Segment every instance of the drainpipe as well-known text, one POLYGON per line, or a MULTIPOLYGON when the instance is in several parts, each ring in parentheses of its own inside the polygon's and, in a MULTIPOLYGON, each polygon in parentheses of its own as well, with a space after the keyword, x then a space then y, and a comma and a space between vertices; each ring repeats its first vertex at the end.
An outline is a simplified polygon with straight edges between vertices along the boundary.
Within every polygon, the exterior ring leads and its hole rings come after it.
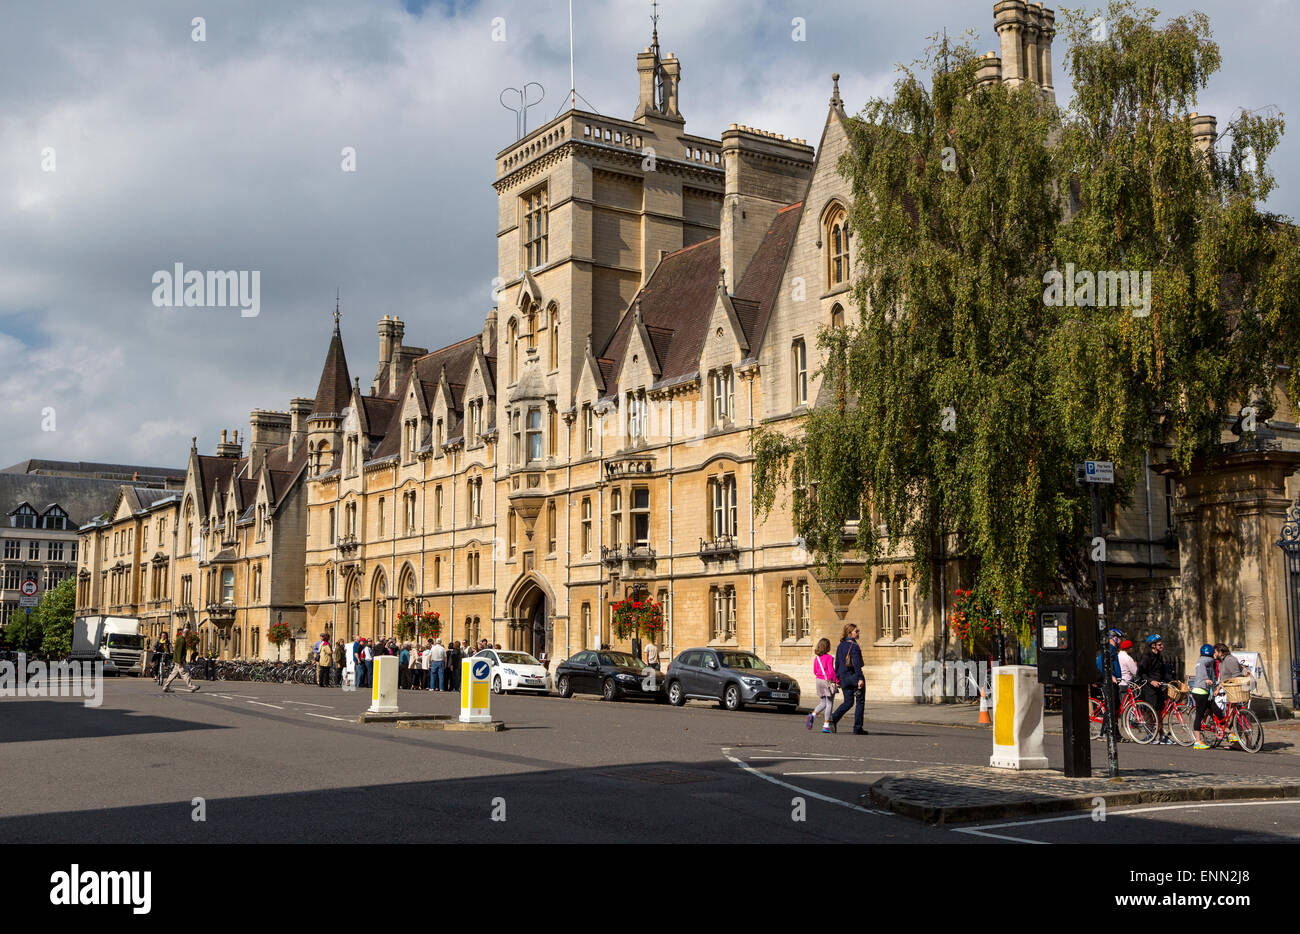
POLYGON ((1144 465, 1147 531, 1148 551, 1148 578, 1153 577, 1153 543, 1152 538, 1153 534, 1152 523, 1149 448, 1144 451, 1144 465))
MULTIPOLYGON (((756 607, 755 603, 756 583, 755 573, 756 569, 754 514, 754 489, 753 466, 751 462, 748 481, 749 491, 749 502, 748 506, 750 546, 749 550, 751 591, 750 595, 751 617, 751 650, 757 654, 756 635, 756 607)), ((754 418, 753 401, 753 387, 756 373, 752 373, 747 381, 748 385, 748 419, 750 436, 752 436, 754 418)))
POLYGON ((455 570, 456 562, 455 558, 456 516, 456 498, 458 470, 456 462, 456 455, 454 450, 451 455, 452 459, 451 482, 452 491, 450 499, 451 553, 449 577, 450 589, 448 632, 448 645, 452 640, 452 629, 455 623, 455 570))
MULTIPOLYGON (((675 553, 673 529, 673 491, 674 471, 673 467, 674 435, 673 401, 676 393, 669 391, 668 398, 668 489, 669 538, 668 542, 669 586, 669 606, 672 606, 673 584, 675 577, 675 553)), ((668 627, 669 659, 673 658, 673 644, 671 612, 669 612, 668 627)))

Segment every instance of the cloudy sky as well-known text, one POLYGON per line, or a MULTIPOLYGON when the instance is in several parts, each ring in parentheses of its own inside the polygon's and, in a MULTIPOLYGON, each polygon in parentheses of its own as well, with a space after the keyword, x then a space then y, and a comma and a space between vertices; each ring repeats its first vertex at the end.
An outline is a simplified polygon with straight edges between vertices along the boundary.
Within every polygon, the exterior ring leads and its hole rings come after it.
MULTIPOLYGON (((395 313, 407 322, 406 342, 433 348, 478 331, 488 307, 495 268, 493 156, 515 138, 515 116, 499 104, 501 89, 537 80, 546 98, 528 114, 530 128, 550 120, 566 106, 569 81, 568 10, 566 0, 195 0, 44 2, 9 6, 0 44, 0 467, 32 456, 183 466, 192 434, 209 453, 223 428, 246 430, 250 408, 286 409, 291 396, 313 394, 329 336, 336 287, 340 289, 349 365, 366 386, 376 367, 376 318, 395 313), (259 270, 262 308, 255 318, 231 308, 155 308, 151 277, 177 263, 188 269, 259 270), (356 172, 340 168, 345 146, 356 152, 356 172), (194 41, 195 16, 204 18, 204 41, 194 41), (492 40, 497 17, 504 19, 505 41, 492 40)), ((683 62, 681 105, 688 131, 714 138, 733 121, 817 141, 836 69, 849 110, 890 89, 896 63, 919 57, 932 33, 974 29, 980 50, 995 49, 991 1, 661 0, 661 42, 683 62), (792 40, 793 18, 805 19, 805 41, 792 40)), ((1300 83, 1295 44, 1300 3, 1281 0, 1155 4, 1170 15, 1196 8, 1209 12, 1225 63, 1198 107, 1224 120, 1241 108, 1293 111, 1300 83)), ((574 0, 577 89, 597 112, 629 119, 638 99, 634 54, 649 42, 649 0, 574 0)), ((1294 217, 1300 214, 1300 136, 1286 137, 1273 165, 1281 187, 1269 207, 1294 217)), ((1069 98, 1060 37, 1053 48, 1059 100, 1069 98)))

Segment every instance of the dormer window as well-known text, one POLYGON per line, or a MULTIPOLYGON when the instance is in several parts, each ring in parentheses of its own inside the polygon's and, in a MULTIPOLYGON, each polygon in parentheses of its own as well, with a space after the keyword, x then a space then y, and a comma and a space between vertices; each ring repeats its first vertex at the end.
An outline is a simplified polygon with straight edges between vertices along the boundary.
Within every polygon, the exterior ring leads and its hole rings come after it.
POLYGON ((837 203, 826 215, 825 229, 823 233, 827 251, 828 264, 827 269, 827 283, 829 289, 849 281, 849 233, 846 210, 837 203))
POLYGON ((478 436, 481 432, 481 412, 482 400, 475 400, 469 404, 469 413, 467 439, 467 445, 471 446, 477 443, 478 436))
POLYGON ((583 427, 583 439, 584 453, 589 456, 593 453, 595 445, 595 432, 594 427, 595 419, 594 412, 590 404, 585 404, 582 409, 583 427))
POLYGON ((443 419, 439 418, 436 422, 434 454, 441 457, 444 439, 443 424, 443 419))
POLYGON ((516 382, 518 375, 518 321, 512 318, 507 326, 507 338, 509 358, 509 383, 516 382))
POLYGON ((627 431, 629 444, 645 443, 647 432, 647 404, 644 390, 627 393, 627 431))
POLYGON ((712 405, 713 423, 715 427, 726 425, 734 419, 734 374, 731 366, 710 373, 713 403, 712 405))
POLYGON ((37 528, 37 515, 34 509, 25 503, 11 515, 11 527, 18 528, 37 528))
POLYGON ((558 307, 553 304, 549 308, 549 350, 550 354, 549 367, 553 370, 558 368, 559 364, 559 318, 558 307))

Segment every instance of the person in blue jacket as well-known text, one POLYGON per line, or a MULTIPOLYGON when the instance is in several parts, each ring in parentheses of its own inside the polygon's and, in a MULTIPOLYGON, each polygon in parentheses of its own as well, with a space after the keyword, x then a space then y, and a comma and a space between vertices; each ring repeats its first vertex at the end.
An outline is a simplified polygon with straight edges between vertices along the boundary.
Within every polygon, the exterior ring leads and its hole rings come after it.
MULTIPOLYGON (((1119 629, 1110 629, 1107 635, 1110 645, 1112 669, 1111 679, 1102 678, 1102 685, 1103 697, 1108 710, 1118 711, 1118 685, 1122 678, 1122 672, 1118 656, 1119 650, 1119 643, 1123 635, 1119 629)), ((1096 665, 1099 673, 1103 672, 1103 653, 1099 651, 1096 657, 1096 665)), ((1107 716, 1103 724, 1103 736, 1109 732, 1111 717, 1107 716)))
POLYGON ((862 654, 858 644, 859 630, 856 625, 849 623, 844 626, 841 640, 837 648, 835 664, 837 676, 846 698, 830 719, 831 730, 835 732, 838 721, 846 714, 850 707, 854 707, 854 735, 867 735, 868 731, 863 728, 865 697, 865 675, 862 654))

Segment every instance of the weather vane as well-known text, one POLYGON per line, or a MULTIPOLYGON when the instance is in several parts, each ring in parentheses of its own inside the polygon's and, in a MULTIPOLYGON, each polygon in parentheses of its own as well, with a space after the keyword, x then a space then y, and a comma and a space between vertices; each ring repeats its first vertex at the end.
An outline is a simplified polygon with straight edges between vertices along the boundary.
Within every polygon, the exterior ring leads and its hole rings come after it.
POLYGON ((521 139, 526 133, 527 112, 529 108, 538 104, 544 99, 545 93, 544 88, 540 83, 533 81, 525 84, 522 89, 511 87, 504 89, 499 96, 499 101, 504 108, 516 113, 516 123, 517 139, 521 139), (513 92, 518 98, 518 107, 512 106, 506 102, 505 98, 507 94, 513 92), (529 90, 532 86, 539 89, 540 95, 534 100, 529 100, 529 90))

